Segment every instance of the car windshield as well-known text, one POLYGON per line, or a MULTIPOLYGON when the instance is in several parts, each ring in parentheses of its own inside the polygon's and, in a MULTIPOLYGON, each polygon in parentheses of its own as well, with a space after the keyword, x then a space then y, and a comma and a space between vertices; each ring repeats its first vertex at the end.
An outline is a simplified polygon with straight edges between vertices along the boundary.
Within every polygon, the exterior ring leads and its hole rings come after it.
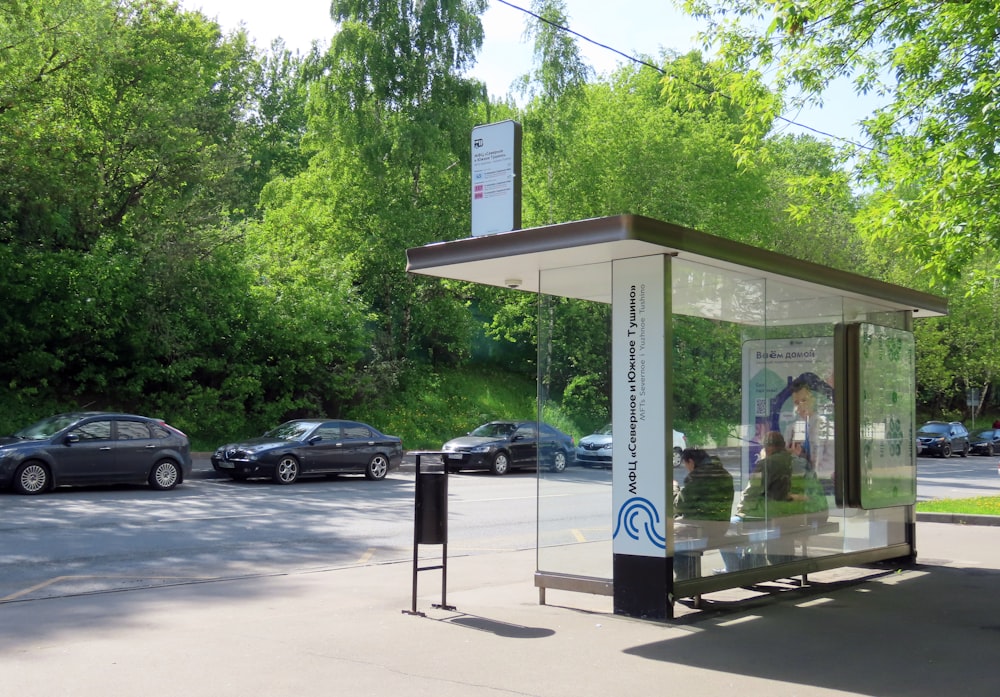
POLYGON ((947 434, 950 429, 950 425, 941 423, 942 424, 926 424, 920 428, 920 433, 929 434, 947 434))
POLYGON ((607 424, 601 429, 594 433, 601 435, 612 435, 612 424, 607 424))
POLYGON ((46 418, 15 433, 15 437, 30 440, 46 440, 78 420, 78 416, 63 414, 46 418))
POLYGON ((471 436, 484 437, 506 437, 513 433, 515 429, 515 425, 511 423, 488 423, 477 428, 470 433, 471 436))
POLYGON ((977 433, 976 437, 981 439, 988 440, 993 437, 993 430, 987 430, 977 433))
POLYGON ((302 440, 307 432, 312 428, 313 424, 300 422, 287 422, 266 433, 264 437, 285 440, 302 440))

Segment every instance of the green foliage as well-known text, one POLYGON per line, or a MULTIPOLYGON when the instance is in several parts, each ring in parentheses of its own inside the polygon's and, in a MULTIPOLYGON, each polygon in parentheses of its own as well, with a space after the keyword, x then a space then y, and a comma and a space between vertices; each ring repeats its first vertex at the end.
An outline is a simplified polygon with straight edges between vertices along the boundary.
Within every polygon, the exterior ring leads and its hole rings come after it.
MULTIPOLYGON (((700 423, 722 423, 735 424, 740 422, 742 374, 741 330, 738 326, 695 317, 676 317, 674 324, 673 362, 674 400, 677 410, 674 416, 675 425, 680 424, 687 428, 700 423)), ((714 426, 713 437, 719 439, 718 427, 714 426)))
MULTIPOLYGON (((291 176, 302 168, 306 77, 315 74, 316 54, 308 65, 283 53, 260 62, 242 34, 223 39, 215 22, 159 1, 6 3, 0 17, 0 53, 0 174, 6 186, 0 205, 0 317, 0 380, 8 397, 4 418, 16 423, 53 411, 84 407, 140 411, 164 417, 190 433, 211 438, 258 430, 290 414, 335 411, 354 396, 353 366, 369 343, 351 279, 324 264, 281 277, 282 287, 268 286, 269 260, 253 227, 234 222, 253 214, 261 185, 276 174, 291 176)), ((294 269, 287 246, 272 265, 294 269)), ((275 241, 283 234, 273 229, 267 231, 275 241)))
POLYGON ((1000 515, 1000 497, 994 496, 990 497, 975 497, 963 499, 940 499, 917 502, 916 507, 917 512, 925 512, 948 513, 970 515, 1000 515))
MULTIPOLYGON (((949 123, 902 135, 931 143, 920 170, 892 169, 920 150, 879 121, 890 158, 865 163, 866 173, 900 174, 887 185, 874 185, 861 204, 851 192, 837 152, 813 139, 767 137, 780 100, 754 69, 724 75, 697 54, 659 56, 665 71, 628 67, 595 81, 570 37, 546 22, 530 26, 538 63, 521 84, 528 104, 492 103, 468 70, 482 41, 483 0, 386 3, 367 0, 335 0, 331 11, 341 28, 328 50, 293 56, 279 42, 262 53, 240 32, 224 38, 215 23, 164 0, 0 1, 0 296, 0 389, 5 399, 0 421, 13 429, 53 411, 84 407, 139 411, 166 418, 203 445, 248 436, 293 416, 357 416, 403 436, 409 447, 432 447, 493 417, 534 417, 537 366, 545 419, 578 437, 604 424, 610 411, 608 306, 546 297, 406 274, 405 248, 467 236, 471 129, 478 124, 513 118, 524 124, 524 223, 530 225, 634 212, 854 271, 868 261, 881 275, 924 282, 918 270, 939 250, 977 239, 969 226, 954 240, 956 212, 927 211, 928 191, 947 203, 982 188, 994 156, 945 157, 949 123), (922 252, 888 263, 873 232, 860 243, 854 225, 871 226, 884 219, 923 235, 932 227, 942 234, 922 252)), ((967 386, 993 387, 992 329, 961 337, 958 329, 993 315, 995 255, 984 255, 962 268, 979 270, 937 286, 968 298, 953 302, 954 316, 919 330, 921 392, 934 410, 947 411, 967 386)), ((739 338, 732 327, 682 318, 675 326, 676 425, 695 442, 723 441, 739 415, 739 338)), ((780 5, 772 32, 803 46, 827 3, 780 5)), ((535 0, 536 11, 557 24, 566 24, 564 1, 535 0)), ((991 77, 971 85, 965 101, 986 108, 991 77)), ((788 76, 818 87, 828 66, 821 63, 788 76)), ((967 121, 963 147, 994 118, 990 115, 967 121)), ((975 2, 933 21, 972 17, 981 7, 975 2)), ((905 58, 905 75, 919 74, 915 53, 905 58)), ((924 44, 928 66, 939 58, 924 44)), ((989 210, 969 223, 989 223, 989 210)))
POLYGON ((387 432, 402 437, 406 449, 439 449, 445 441, 467 433, 479 425, 493 419, 533 419, 537 413, 535 380, 476 368, 454 368, 440 373, 425 369, 408 375, 406 391, 387 396, 380 409, 368 404, 358 405, 350 414, 355 418, 367 421, 387 432))
MULTIPOLYGON (((922 7, 909 3, 859 3, 852 0, 821 0, 775 3, 770 0, 683 0, 684 9, 708 24, 704 39, 720 47, 724 60, 718 71, 724 91, 745 108, 775 118, 783 108, 804 102, 821 103, 824 89, 836 78, 850 79, 858 95, 873 95, 880 104, 862 124, 870 142, 851 147, 861 182, 872 190, 868 207, 857 220, 860 231, 896 254, 904 253, 943 280, 976 257, 983 244, 997 243, 1000 193, 995 185, 1000 165, 996 145, 1000 124, 1000 55, 995 48, 999 17, 993 0, 932 3, 922 7), (769 73, 775 92, 764 94, 745 88, 759 73, 769 73)), ((764 134, 746 129, 745 150, 754 150, 764 134)))

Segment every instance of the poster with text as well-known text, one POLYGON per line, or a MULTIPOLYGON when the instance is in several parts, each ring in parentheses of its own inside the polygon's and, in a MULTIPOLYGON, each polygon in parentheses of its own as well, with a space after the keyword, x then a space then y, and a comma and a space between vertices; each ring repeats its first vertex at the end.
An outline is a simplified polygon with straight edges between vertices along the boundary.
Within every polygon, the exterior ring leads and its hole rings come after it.
POLYGON ((745 342, 743 350, 743 422, 746 426, 743 471, 744 477, 752 471, 761 454, 763 441, 768 432, 780 432, 788 448, 808 461, 820 479, 828 481, 833 479, 835 464, 834 439, 834 338, 830 336, 760 340, 745 342))
POLYGON ((662 255, 613 261, 612 374, 613 451, 613 510, 615 514, 613 541, 614 553, 641 556, 665 556, 668 503, 666 499, 667 485, 667 436, 665 402, 665 330, 667 261, 662 255))

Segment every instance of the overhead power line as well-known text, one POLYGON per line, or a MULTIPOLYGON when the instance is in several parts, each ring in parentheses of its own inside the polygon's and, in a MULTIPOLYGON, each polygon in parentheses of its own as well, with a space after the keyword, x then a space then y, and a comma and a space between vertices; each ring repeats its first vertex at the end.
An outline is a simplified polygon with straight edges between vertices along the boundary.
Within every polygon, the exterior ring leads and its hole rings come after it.
MULTIPOLYGON (((568 27, 552 21, 528 9, 519 6, 507 0, 496 0, 498 2, 530 16, 558 30, 569 34, 596 46, 616 54, 635 64, 647 67, 657 71, 661 74, 679 80, 711 94, 718 94, 725 99, 732 100, 730 96, 710 86, 703 85, 683 77, 669 74, 665 69, 642 59, 590 38, 568 27)), ((781 115, 777 115, 776 119, 789 124, 829 138, 867 150, 874 150, 869 146, 863 145, 852 140, 823 131, 801 123, 781 115)))

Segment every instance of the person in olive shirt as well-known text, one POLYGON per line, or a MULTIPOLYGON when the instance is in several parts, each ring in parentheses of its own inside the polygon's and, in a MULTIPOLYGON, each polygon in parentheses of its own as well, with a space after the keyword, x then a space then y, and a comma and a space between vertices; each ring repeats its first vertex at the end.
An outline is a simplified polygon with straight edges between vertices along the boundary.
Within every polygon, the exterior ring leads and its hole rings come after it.
MULTIPOLYGON (((737 516, 745 524, 759 523, 779 533, 776 537, 768 538, 766 546, 766 562, 773 564, 795 559, 793 539, 782 531, 804 527, 808 522, 822 522, 827 518, 828 505, 820 483, 806 460, 794 454, 785 447, 785 440, 780 432, 772 431, 767 434, 764 444, 765 456, 759 462, 737 510, 737 516)), ((747 559, 751 566, 764 563, 758 554, 747 559)))
MULTIPOLYGON (((734 500, 734 479, 719 459, 698 448, 689 448, 682 451, 681 460, 688 472, 684 485, 679 490, 675 499, 675 537, 680 539, 687 538, 705 539, 707 548, 718 547, 729 528, 734 500)), ((700 555, 681 552, 675 555, 675 568, 678 580, 698 575, 700 555)))
POLYGON ((782 503, 789 501, 791 490, 794 455, 786 448, 784 438, 780 432, 772 431, 766 435, 764 443, 764 456, 757 463, 756 471, 751 474, 750 482, 744 492, 736 515, 745 521, 763 520, 781 515, 782 511, 778 510, 782 503))

